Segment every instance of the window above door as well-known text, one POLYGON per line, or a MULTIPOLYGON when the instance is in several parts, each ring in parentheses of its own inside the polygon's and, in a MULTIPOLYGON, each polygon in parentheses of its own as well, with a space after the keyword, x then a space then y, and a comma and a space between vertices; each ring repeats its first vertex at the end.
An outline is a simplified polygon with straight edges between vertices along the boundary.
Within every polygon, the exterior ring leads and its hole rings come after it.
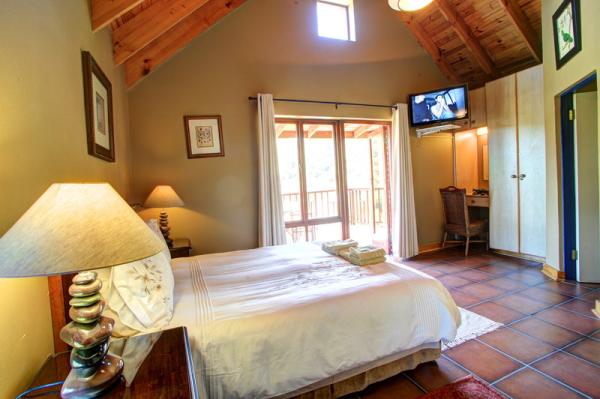
POLYGON ((321 37, 349 41, 356 41, 354 13, 354 9, 353 0, 317 0, 316 3, 318 34, 321 37))

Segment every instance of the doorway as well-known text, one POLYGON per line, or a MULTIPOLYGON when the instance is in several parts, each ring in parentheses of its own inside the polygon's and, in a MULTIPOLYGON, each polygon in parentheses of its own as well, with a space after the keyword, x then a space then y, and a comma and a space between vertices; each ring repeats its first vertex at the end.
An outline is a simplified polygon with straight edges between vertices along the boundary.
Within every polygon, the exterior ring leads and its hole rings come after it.
POLYGON ((583 282, 600 282, 600 220, 599 211, 600 205, 598 143, 598 104, 596 75, 594 74, 563 93, 560 98, 563 200, 563 253, 566 278, 583 282))
POLYGON ((353 238, 361 245, 376 245, 389 251, 390 244, 388 154, 388 139, 391 126, 388 122, 277 118, 276 123, 278 157, 281 191, 288 242, 319 241, 353 238))

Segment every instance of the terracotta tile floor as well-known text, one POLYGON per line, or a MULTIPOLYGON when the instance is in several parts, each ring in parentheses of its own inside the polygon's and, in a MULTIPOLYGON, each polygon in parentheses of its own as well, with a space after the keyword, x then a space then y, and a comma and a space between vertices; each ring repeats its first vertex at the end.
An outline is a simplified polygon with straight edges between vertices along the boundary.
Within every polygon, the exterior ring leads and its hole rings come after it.
POLYGON ((475 249, 469 257, 462 256, 463 248, 452 248, 419 256, 406 263, 437 278, 448 288, 458 305, 504 324, 501 328, 444 352, 438 361, 421 365, 417 368, 374 385, 359 394, 351 395, 347 399, 358 398, 382 399, 387 398, 411 399, 470 374, 474 374, 487 381, 509 398, 600 398, 600 320, 593 318, 590 310, 594 299, 600 299, 600 284, 557 283, 545 277, 540 271, 540 265, 533 262, 518 260, 475 249))

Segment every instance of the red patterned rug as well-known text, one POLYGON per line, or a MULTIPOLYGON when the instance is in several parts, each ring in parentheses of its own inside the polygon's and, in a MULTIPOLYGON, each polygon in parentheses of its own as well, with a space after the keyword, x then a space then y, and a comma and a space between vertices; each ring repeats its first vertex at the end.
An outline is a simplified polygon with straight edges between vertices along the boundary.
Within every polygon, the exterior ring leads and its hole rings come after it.
POLYGON ((450 384, 428 393, 419 399, 504 399, 506 398, 493 388, 487 384, 470 375, 450 384))

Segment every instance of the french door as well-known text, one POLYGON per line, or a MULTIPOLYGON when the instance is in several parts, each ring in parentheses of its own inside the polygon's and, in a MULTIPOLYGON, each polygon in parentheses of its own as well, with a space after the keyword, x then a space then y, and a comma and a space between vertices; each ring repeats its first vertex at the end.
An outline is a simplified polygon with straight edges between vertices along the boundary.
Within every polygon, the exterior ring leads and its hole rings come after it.
POLYGON ((288 242, 335 240, 343 238, 354 238, 362 244, 375 244, 389 250, 389 212, 388 149, 389 123, 366 121, 345 121, 301 119, 276 119, 276 127, 281 189, 288 242))

